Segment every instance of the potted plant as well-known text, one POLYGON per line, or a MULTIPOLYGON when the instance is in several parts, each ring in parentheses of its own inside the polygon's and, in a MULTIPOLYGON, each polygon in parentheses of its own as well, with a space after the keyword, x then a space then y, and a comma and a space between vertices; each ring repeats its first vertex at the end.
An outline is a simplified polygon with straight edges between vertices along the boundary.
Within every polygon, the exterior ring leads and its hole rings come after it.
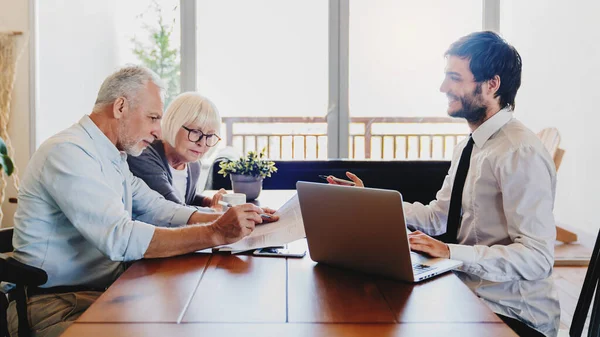
POLYGON ((274 162, 266 159, 266 149, 264 148, 259 154, 252 150, 245 156, 233 161, 224 161, 219 164, 220 168, 218 173, 226 177, 229 173, 232 184, 233 191, 236 193, 242 193, 246 194, 247 200, 253 200, 258 197, 262 189, 262 182, 264 178, 271 177, 271 173, 278 172, 274 162))
POLYGON ((0 171, 2 168, 9 177, 13 172, 14 168, 14 167, 13 163, 11 159, 8 154, 7 147, 3 139, 1 137, 0 140, 0 171))

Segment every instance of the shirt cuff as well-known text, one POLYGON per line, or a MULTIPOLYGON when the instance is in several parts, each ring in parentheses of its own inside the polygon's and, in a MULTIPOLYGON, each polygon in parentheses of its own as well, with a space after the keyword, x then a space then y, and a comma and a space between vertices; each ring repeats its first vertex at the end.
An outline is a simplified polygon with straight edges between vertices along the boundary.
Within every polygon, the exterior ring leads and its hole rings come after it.
POLYGON ((132 230, 130 234, 129 241, 125 253, 123 257, 124 261, 130 261, 142 259, 144 255, 147 250, 151 240, 154 234, 155 226, 151 225, 138 221, 134 221, 132 230))
POLYGON ((192 206, 196 208, 198 212, 205 213, 216 213, 216 210, 212 208, 208 207, 196 206, 192 206))
POLYGON ((176 209, 170 221, 170 225, 186 225, 192 214, 198 210, 196 208, 190 207, 181 206, 176 209))
POLYGON ((461 261, 466 264, 467 263, 474 263, 476 259, 476 255, 475 248, 472 246, 461 245, 455 244, 448 244, 450 252, 450 259, 461 261))
POLYGON ((403 211, 406 222, 409 222, 409 217, 412 221, 412 209, 413 205, 410 203, 403 201, 403 211))

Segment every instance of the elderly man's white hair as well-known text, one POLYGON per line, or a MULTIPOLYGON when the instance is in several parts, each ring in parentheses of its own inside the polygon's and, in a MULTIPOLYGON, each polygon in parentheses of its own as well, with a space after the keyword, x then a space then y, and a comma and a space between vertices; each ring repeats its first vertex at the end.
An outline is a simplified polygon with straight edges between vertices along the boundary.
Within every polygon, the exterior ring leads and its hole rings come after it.
POLYGON ((142 66, 133 65, 129 65, 118 70, 106 78, 100 87, 93 111, 96 112, 107 105, 113 104, 118 97, 125 97, 130 102, 133 109, 139 103, 137 98, 138 94, 141 90, 145 89, 148 83, 152 82, 160 88, 161 98, 164 102, 164 86, 162 81, 158 75, 150 69, 142 66))

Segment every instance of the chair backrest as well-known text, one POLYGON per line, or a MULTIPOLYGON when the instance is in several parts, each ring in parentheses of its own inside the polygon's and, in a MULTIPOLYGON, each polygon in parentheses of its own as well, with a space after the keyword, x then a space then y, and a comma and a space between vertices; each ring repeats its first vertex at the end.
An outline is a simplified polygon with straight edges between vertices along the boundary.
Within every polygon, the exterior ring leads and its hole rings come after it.
POLYGON ((0 229, 0 281, 29 286, 36 286, 43 285, 47 280, 47 273, 41 269, 24 264, 14 259, 10 256, 2 253, 9 253, 13 251, 12 241, 13 227, 0 229))
POLYGON ((7 228, 0 228, 0 253, 5 253, 14 251, 13 250, 12 239, 13 233, 13 229, 14 228, 11 227, 7 228))
MULTIPOLYGON (((349 171, 358 175, 368 187, 398 190, 402 195, 404 200, 410 202, 418 201, 426 204, 435 199, 436 194, 442 185, 450 166, 450 161, 426 161, 422 160, 412 161, 405 160, 387 161, 363 160, 347 160, 332 159, 328 160, 275 160, 275 164, 279 171, 263 181, 263 189, 296 189, 296 181, 325 182, 318 175, 333 175, 345 179, 345 172, 349 171)), ((217 174, 219 161, 214 161, 212 173, 209 177, 211 189, 217 189, 222 188, 231 189, 231 183, 229 175, 225 178, 217 174)))
MULTIPOLYGON (((0 292, 0 337, 9 337, 7 323, 6 311, 8 307, 8 301, 6 295, 0 292)), ((13 228, 11 227, 9 228, 0 228, 0 253, 7 253, 13 250, 12 242, 13 228)), ((7 262, 0 256, 0 269, 1 269, 4 269, 3 265, 7 262)), ((0 270, 0 281, 2 278, 3 272, 0 270)))
POLYGON ((1 256, 2 254, 0 256, 0 281, 7 282, 19 285, 32 286, 39 286, 45 284, 47 281, 47 274, 44 270, 24 264, 11 257, 1 256))
POLYGON ((218 189, 222 188, 231 189, 231 185, 229 177, 225 179, 222 176, 218 175, 218 171, 220 170, 219 163, 226 160, 230 161, 239 159, 243 154, 238 150, 230 146, 221 149, 216 153, 215 158, 212 164, 209 169, 204 189, 209 190, 218 189))
POLYGON ((543 144, 548 151, 555 164, 557 171, 560 166, 565 151, 559 147, 561 139, 560 135, 557 128, 546 128, 542 130, 537 134, 543 144))
POLYGON ((591 309, 591 316, 589 326, 588 336, 600 337, 600 230, 595 245, 590 260, 581 292, 578 300, 569 332, 569 336, 574 337, 580 337, 583 331, 589 310, 591 309), (595 292, 595 299, 592 305, 592 300, 595 292))
MULTIPOLYGON (((28 337, 31 333, 28 323, 27 317, 25 287, 32 286, 36 287, 47 283, 47 274, 44 270, 24 264, 3 253, 7 253, 12 252, 13 248, 12 243, 13 228, 2 228, 0 231, 0 282, 6 282, 15 284, 15 289, 10 292, 15 294, 17 300, 18 322, 19 326, 18 331, 19 336, 28 337)), ((4 294, 0 294, 0 324, 0 336, 8 336, 6 313, 8 307, 8 303, 4 294)))
POLYGON ((546 128, 537 133, 541 141, 544 145, 553 158, 560 144, 561 138, 557 128, 546 128))

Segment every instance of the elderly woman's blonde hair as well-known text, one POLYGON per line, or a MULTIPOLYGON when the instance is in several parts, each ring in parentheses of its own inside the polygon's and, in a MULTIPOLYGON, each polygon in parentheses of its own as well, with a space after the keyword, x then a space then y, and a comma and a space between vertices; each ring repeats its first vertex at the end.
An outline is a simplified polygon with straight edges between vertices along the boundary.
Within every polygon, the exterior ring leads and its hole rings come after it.
POLYGON ((220 130, 221 120, 220 116, 215 106, 210 100, 195 92, 186 92, 177 96, 169 105, 162 119, 161 126, 162 126, 163 140, 175 148, 176 135, 183 126, 196 123, 203 132, 207 132, 212 129, 218 134, 220 130))

